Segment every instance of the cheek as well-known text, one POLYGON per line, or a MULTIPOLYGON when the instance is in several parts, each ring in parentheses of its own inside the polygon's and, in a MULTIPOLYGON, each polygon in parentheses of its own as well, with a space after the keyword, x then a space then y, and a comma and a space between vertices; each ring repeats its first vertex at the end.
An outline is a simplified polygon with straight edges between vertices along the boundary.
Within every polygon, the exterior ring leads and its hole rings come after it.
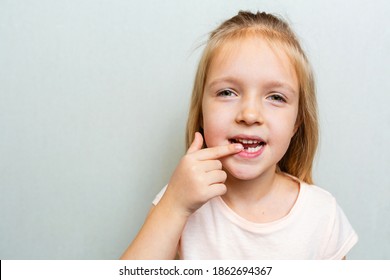
POLYGON ((203 123, 204 139, 206 143, 207 147, 212 147, 224 144, 224 139, 225 141, 228 131, 228 120, 224 117, 222 112, 215 110, 211 111, 206 111, 203 115, 203 123))
POLYGON ((275 114, 275 119, 274 117, 273 123, 276 127, 280 127, 276 129, 280 131, 278 132, 291 139, 294 135, 296 131, 296 127, 298 114, 298 106, 293 106, 289 108, 289 109, 282 112, 278 115, 275 114))
POLYGON ((274 133, 275 131, 273 139, 279 147, 279 149, 283 155, 286 152, 290 144, 291 140, 295 133, 295 122, 284 122, 286 123, 282 124, 276 128, 275 127, 274 133))
POLYGON ((219 124, 222 123, 214 120, 216 119, 208 119, 206 116, 204 119, 204 124, 203 128, 204 134, 204 139, 206 143, 207 147, 212 147, 218 145, 218 143, 224 133, 223 132, 222 126, 219 124))

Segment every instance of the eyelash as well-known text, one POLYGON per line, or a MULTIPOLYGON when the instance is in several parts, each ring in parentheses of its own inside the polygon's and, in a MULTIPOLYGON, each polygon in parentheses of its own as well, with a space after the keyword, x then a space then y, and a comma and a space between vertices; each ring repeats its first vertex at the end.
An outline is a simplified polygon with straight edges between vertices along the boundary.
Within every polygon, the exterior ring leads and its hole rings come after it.
POLYGON ((272 102, 273 101, 279 102, 286 103, 286 99, 282 96, 277 94, 274 94, 270 96, 267 98, 272 98, 272 102))
MULTIPOLYGON (((224 89, 226 90, 222 90, 217 93, 217 96, 226 97, 237 96, 237 94, 233 91, 229 89, 224 89)), ((281 103, 285 103, 287 102, 285 98, 282 96, 278 94, 273 94, 269 96, 268 95, 267 99, 271 98, 271 101, 279 102, 281 103)))
POLYGON ((229 97, 233 95, 236 96, 237 94, 233 91, 229 89, 224 89, 226 90, 223 90, 217 93, 217 96, 225 97, 229 97), (225 94, 228 93, 228 95, 225 94))

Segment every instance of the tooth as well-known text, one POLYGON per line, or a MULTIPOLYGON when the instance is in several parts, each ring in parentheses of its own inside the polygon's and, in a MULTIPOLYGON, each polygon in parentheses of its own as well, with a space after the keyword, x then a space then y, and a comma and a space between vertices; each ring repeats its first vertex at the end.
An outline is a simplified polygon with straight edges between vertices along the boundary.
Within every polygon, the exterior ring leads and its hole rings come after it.
POLYGON ((240 139, 233 139, 236 143, 249 144, 256 144, 260 146, 263 146, 264 144, 264 143, 258 140, 240 139))
POLYGON ((259 146, 258 146, 254 148, 250 147, 245 150, 249 153, 255 153, 259 151, 261 149, 262 145, 261 145, 259 146))

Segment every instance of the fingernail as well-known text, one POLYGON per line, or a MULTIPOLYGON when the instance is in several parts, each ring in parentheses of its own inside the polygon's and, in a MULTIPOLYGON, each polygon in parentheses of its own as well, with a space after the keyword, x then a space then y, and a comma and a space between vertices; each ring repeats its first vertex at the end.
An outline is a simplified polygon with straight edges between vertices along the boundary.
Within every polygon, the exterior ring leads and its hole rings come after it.
POLYGON ((244 149, 243 145, 241 144, 235 144, 234 146, 235 150, 240 151, 244 149))

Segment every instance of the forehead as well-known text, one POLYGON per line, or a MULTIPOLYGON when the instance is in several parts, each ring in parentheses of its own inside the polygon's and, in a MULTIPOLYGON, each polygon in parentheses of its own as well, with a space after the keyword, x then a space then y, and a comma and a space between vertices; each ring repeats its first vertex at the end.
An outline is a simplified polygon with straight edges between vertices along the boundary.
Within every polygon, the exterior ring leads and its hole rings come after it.
POLYGON ((227 40, 214 50, 212 54, 207 75, 206 84, 215 79, 225 76, 230 76, 250 82, 264 82, 269 81, 285 83, 298 93, 299 87, 296 70, 281 43, 276 42, 272 42, 260 36, 248 36, 246 37, 236 38, 227 40))

